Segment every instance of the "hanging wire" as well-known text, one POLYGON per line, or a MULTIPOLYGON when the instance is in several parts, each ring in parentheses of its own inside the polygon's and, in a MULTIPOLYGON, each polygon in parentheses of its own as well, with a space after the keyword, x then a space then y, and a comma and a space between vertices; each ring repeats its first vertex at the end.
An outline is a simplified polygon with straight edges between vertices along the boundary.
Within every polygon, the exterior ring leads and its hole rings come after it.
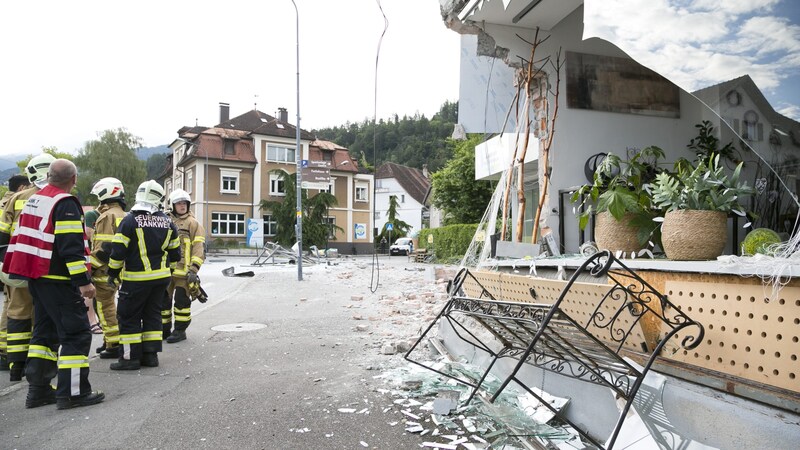
MULTIPOLYGON (((380 54, 382 41, 388 29, 389 22, 382 8, 381 1, 375 0, 384 20, 384 27, 379 39, 376 54, 374 80, 373 113, 373 168, 377 173, 377 131, 376 127, 377 107, 378 81, 378 71, 380 54)), ((379 286, 380 274, 378 252, 375 236, 373 236, 373 248, 372 269, 370 283, 370 292, 375 293, 379 286)), ((376 208, 375 187, 376 183, 373 177, 372 190, 372 221, 375 221, 376 208)))

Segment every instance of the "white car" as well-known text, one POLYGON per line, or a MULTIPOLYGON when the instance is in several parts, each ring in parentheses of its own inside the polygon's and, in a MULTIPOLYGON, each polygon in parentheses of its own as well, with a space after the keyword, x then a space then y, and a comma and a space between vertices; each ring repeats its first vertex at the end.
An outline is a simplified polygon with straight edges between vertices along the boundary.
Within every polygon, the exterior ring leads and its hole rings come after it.
POLYGON ((409 255, 413 250, 413 240, 410 238, 398 238, 393 245, 390 246, 390 255, 409 255))

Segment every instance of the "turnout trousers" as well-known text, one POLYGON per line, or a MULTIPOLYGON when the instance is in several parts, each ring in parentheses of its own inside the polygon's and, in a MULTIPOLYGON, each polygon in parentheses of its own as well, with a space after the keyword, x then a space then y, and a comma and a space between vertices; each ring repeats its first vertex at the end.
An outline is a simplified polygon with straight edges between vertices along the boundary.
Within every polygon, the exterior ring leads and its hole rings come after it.
POLYGON ((32 332, 33 302, 29 288, 19 287, 21 288, 7 287, 7 291, 9 294, 9 302, 7 312, 7 332, 6 336, 7 346, 7 356, 10 364, 24 363, 27 358, 32 332))
POLYGON ((8 287, 4 285, 3 288, 4 296, 2 312, 0 316, 0 355, 6 356, 7 352, 7 317, 8 307, 10 302, 10 298, 9 294, 8 287))
POLYGON ((29 289, 33 297, 35 322, 28 355, 28 360, 25 372, 27 380, 32 387, 41 387, 49 385, 51 379, 58 374, 56 395, 59 399, 91 394, 91 386, 88 380, 89 370, 89 353, 92 337, 87 316, 87 309, 78 289, 69 282, 57 282, 37 280, 30 280, 29 289))
POLYGON ((102 270, 102 276, 97 277, 93 276, 93 282, 96 288, 96 293, 94 301, 95 309, 103 332, 105 345, 106 349, 111 349, 115 347, 119 344, 119 336, 120 332, 118 322, 116 300, 117 290, 113 288, 106 282, 107 278, 106 272, 102 270))
POLYGON ((145 281, 132 281, 124 280, 119 290, 119 297, 117 309, 120 330, 119 343, 121 347, 120 360, 140 360, 143 353, 156 353, 162 351, 162 330, 160 312, 164 294, 169 282, 168 278, 145 281))
POLYGON ((187 290, 187 284, 185 276, 177 277, 172 276, 170 280, 166 293, 161 311, 161 317, 164 336, 169 336, 173 328, 173 311, 174 313, 174 330, 185 331, 189 326, 191 322, 191 299, 188 295, 187 290))

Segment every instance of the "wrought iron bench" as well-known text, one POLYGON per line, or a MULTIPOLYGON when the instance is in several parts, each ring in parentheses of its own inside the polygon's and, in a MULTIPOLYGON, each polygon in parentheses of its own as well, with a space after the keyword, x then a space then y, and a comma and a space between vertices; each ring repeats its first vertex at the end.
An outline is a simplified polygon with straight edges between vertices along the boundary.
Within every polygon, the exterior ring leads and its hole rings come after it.
POLYGON ((605 251, 589 257, 566 283, 556 301, 549 304, 537 302, 539 296, 534 288, 530 288, 531 302, 502 301, 480 283, 473 273, 465 269, 460 271, 449 287, 449 299, 443 309, 406 354, 405 359, 474 388, 467 403, 480 391, 487 376, 500 357, 517 359, 517 364, 490 398, 493 403, 512 380, 553 411, 557 418, 572 427, 596 447, 607 448, 583 428, 572 422, 519 379, 518 374, 524 363, 568 377, 608 387, 625 403, 608 440, 608 449, 612 448, 644 377, 668 340, 686 327, 695 326, 695 334, 685 334, 680 344, 688 350, 702 343, 704 330, 701 324, 693 321, 609 252, 605 251), (490 354, 491 360, 478 381, 445 373, 412 358, 413 353, 431 330, 440 320, 447 320, 457 337, 490 354), (608 284, 594 284, 600 294, 591 295, 576 280, 587 275, 605 279, 608 284), (471 330, 468 324, 470 319, 491 334, 502 347, 499 351, 471 330), (640 367, 625 360, 620 352, 634 349, 645 362, 640 367), (578 315, 576 305, 582 305, 584 313, 578 315), (465 289, 474 293, 473 297, 465 296, 465 289))

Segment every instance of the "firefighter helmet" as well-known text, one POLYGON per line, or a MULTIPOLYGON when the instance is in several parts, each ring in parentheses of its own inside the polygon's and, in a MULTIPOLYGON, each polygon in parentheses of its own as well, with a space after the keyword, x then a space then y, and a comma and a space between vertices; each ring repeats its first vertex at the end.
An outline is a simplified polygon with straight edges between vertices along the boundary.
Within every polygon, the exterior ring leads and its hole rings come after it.
POLYGON ((32 158, 28 163, 25 170, 27 176, 30 182, 41 188, 46 184, 47 177, 50 165, 57 158, 47 153, 42 153, 42 154, 32 158))
POLYGON ((138 187, 135 199, 137 204, 142 203, 154 206, 158 208, 161 204, 164 198, 164 189, 159 183, 154 180, 150 180, 142 183, 138 187))
POLYGON ((121 181, 112 177, 107 177, 101 179, 95 183, 90 193, 98 197, 101 202, 113 199, 120 199, 124 198, 124 187, 121 181))
POLYGON ((184 201, 191 204, 191 199, 189 193, 184 190, 180 189, 175 189, 169 196, 169 202, 173 209, 175 204, 184 201))

